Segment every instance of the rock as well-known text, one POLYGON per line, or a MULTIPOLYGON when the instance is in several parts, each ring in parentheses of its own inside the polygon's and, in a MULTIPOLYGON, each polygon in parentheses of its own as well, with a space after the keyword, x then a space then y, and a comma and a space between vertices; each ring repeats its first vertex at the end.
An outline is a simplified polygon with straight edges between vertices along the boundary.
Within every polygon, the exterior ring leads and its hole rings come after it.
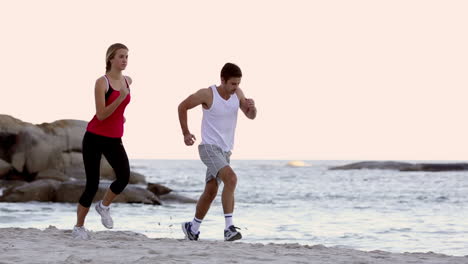
MULTIPOLYGON (((7 187, 0 198, 0 202, 27 202, 31 201, 52 202, 62 202, 77 203, 85 187, 85 181, 70 181, 64 182, 48 179, 38 180, 30 183, 20 182, 12 182, 8 184, 4 183, 9 181, 4 181, 0 182, 3 186, 7 187)), ((161 203, 160 199, 155 195, 149 191, 134 185, 128 185, 122 193, 115 198, 114 202, 121 203, 136 203, 155 204, 160 205, 161 203)), ((98 191, 95 197, 94 201, 102 200, 103 196, 111 183, 101 183, 98 191)))
POLYGON ((161 195, 160 198, 163 202, 169 202, 186 203, 197 203, 197 200, 180 195, 174 193, 170 193, 170 194, 161 195))
POLYGON ((47 179, 51 179, 63 182, 68 180, 68 177, 61 171, 54 169, 48 169, 38 173, 35 179, 36 180, 47 179))
POLYGON ((19 172, 22 172, 25 165, 25 153, 23 152, 18 152, 20 153, 15 153, 12 157, 12 165, 15 170, 19 172))
POLYGON ((40 180, 29 183, 24 184, 17 186, 10 187, 3 191, 3 194, 0 198, 0 202, 19 202, 40 201, 45 202, 50 201, 54 201, 56 191, 61 182, 53 180, 47 179, 49 180, 40 180))
POLYGON ((62 153, 73 152, 81 152, 81 143, 88 122, 77 120, 59 120, 52 123, 44 123, 36 126, 5 115, 0 115, 0 147, 1 145, 0 157, 6 161, 11 163, 16 170, 21 173, 36 173, 43 170, 51 168, 57 169, 65 167, 67 161, 62 155, 62 153))
POLYGON ((15 135, 19 133, 24 127, 29 126, 34 126, 30 123, 24 122, 11 116, 7 115, 0 114, 0 133, 9 134, 13 134, 15 135))
MULTIPOLYGON (((11 158, 13 154, 14 149, 13 148, 16 142, 16 134, 5 132, 0 132, 0 159, 2 159, 8 162, 11 162, 11 158)), ((2 129, 1 125, 0 127, 0 131, 2 129)), ((1 123, 1 118, 0 121, 1 123)))
POLYGON ((417 163, 415 164, 403 162, 399 162, 387 161, 383 162, 375 161, 366 161, 364 162, 352 163, 347 165, 328 168, 331 170, 343 170, 366 169, 379 169, 388 170, 411 171, 459 171, 468 170, 468 163, 455 163, 447 164, 425 163, 417 163))
POLYGON ((12 158, 12 163, 16 170, 20 172, 35 173, 45 169, 58 167, 53 165, 58 159, 59 161, 61 152, 58 144, 58 140, 54 137, 46 135, 39 127, 34 126, 30 126, 25 128, 18 133, 15 147, 15 152, 12 158))
POLYGON ((6 161, 11 163, 12 159, 12 155, 14 154, 14 147, 16 143, 17 135, 20 131, 27 127, 33 127, 32 123, 27 123, 20 120, 12 117, 8 115, 4 115, 0 114, 0 158, 6 161))
POLYGON ((128 185, 122 193, 118 196, 116 198, 113 202, 134 203, 155 204, 160 205, 162 204, 161 200, 155 195, 149 191, 141 187, 133 185, 128 185))
POLYGON ((153 183, 148 183, 147 188, 147 190, 151 191, 153 193, 158 196, 164 195, 169 193, 172 192, 172 189, 169 188, 159 184, 153 183))
POLYGON ((132 171, 130 171, 130 176, 129 183, 132 184, 146 184, 146 181, 145 176, 139 173, 132 171))
MULTIPOLYGON (((160 205, 162 201, 152 193, 138 186, 132 185, 128 185, 123 192, 117 196, 114 202, 121 203, 135 203, 156 204, 160 205)), ((61 184, 56 193, 57 193, 55 201, 58 202, 64 202, 77 203, 84 190, 85 186, 85 181, 69 181, 61 184)), ((110 184, 111 183, 100 183, 98 191, 93 201, 97 201, 102 200, 103 197, 110 184)))
MULTIPOLYGON (((8 171, 13 170, 14 175, 6 175, 11 179, 22 179, 30 181, 37 177, 36 174, 40 173, 39 179, 52 178, 62 181, 69 179, 86 179, 82 155, 82 140, 88 123, 84 121, 68 119, 60 120, 50 123, 44 123, 37 125, 30 124, 6 115, 0 115, 0 158, 12 164, 8 171), (53 177, 49 170, 55 170, 53 177), (57 171, 63 172, 65 176, 58 174, 57 171), (46 176, 41 172, 49 171, 46 176)), ((115 180, 115 172, 103 156, 101 166, 101 178, 111 180, 115 180)), ((131 172, 129 184, 146 184, 145 176, 135 172, 131 172)), ((7 172, 1 173, 8 168, 0 167, 0 179, 7 172)))
POLYGON ((82 140, 85 133, 88 122, 80 120, 65 119, 63 120, 58 120, 54 122, 50 123, 44 123, 37 125, 40 128, 47 134, 55 136, 55 139, 61 141, 58 145, 61 151, 72 152, 82 152, 82 140))
POLYGON ((14 180, 0 180, 0 188, 8 189, 8 188, 21 186, 22 185, 27 184, 27 182, 26 181, 14 180))
POLYGON ((332 170, 343 170, 364 169, 381 169, 398 170, 412 166, 412 164, 403 162, 398 162, 388 161, 384 162, 372 161, 367 161, 363 162, 353 163, 347 165, 329 168, 332 170))
POLYGON ((81 167, 84 171, 83 157, 81 152, 72 151, 70 152, 62 152, 61 155, 61 166, 56 166, 56 168, 76 167, 81 167))
POLYGON ((64 168, 63 171, 66 176, 68 179, 73 181, 76 180, 84 180, 86 179, 86 175, 85 170, 83 165, 79 165, 81 166, 72 166, 64 168))
POLYGON ((468 163, 455 163, 445 164, 425 163, 421 163, 419 164, 415 164, 411 167, 405 168, 400 169, 400 171, 426 171, 430 172, 449 171, 463 171, 468 170, 468 163))
POLYGON ((5 161, 1 159, 0 160, 0 179, 2 178, 9 173, 12 168, 13 168, 12 165, 5 161))

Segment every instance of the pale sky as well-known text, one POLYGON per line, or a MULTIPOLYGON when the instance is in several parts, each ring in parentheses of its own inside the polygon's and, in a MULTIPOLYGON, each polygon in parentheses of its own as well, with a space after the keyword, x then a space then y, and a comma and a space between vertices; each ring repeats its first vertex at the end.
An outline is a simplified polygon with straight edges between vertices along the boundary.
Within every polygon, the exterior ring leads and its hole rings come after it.
MULTIPOLYGON (((284 159, 288 160, 329 159, 460 160, 468 158, 468 33, 468 1, 376 1, 284 1, 261 0, 251 1, 72 1, 14 1, 0 0, 2 101, 0 105, 0 112, 33 123, 52 122, 59 119, 77 119, 89 121, 94 114, 94 83, 105 71, 105 53, 109 45, 119 41, 129 47, 129 61, 125 74, 133 77, 132 101, 127 108, 124 143, 130 158, 185 159, 198 159, 197 148, 184 146, 177 115, 177 105, 191 93, 219 82, 219 72, 225 62, 237 63, 243 71, 242 87, 247 97, 255 99, 258 110, 257 120, 248 120, 240 111, 232 159, 284 159)), ((200 143, 201 107, 189 111, 189 127, 200 143)))

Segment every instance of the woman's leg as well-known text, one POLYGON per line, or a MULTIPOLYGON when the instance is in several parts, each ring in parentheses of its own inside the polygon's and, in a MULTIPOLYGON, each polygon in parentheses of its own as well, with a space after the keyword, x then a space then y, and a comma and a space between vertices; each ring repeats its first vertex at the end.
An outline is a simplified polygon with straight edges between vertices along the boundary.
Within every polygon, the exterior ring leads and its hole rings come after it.
POLYGON ((79 203, 77 209, 77 221, 76 226, 80 227, 84 225, 84 222, 95 195, 98 191, 100 174, 100 168, 101 152, 99 148, 99 143, 97 142, 98 136, 88 133, 86 133, 83 140, 83 148, 82 152, 84 165, 86 174, 86 186, 84 191, 79 200, 79 203))
POLYGON ((109 189, 107 190, 102 202, 103 206, 109 206, 117 195, 121 193, 127 185, 129 181, 130 173, 130 169, 128 157, 120 139, 115 141, 111 145, 107 146, 103 153, 109 163, 113 169, 115 173, 116 177, 115 181, 111 184, 109 189))

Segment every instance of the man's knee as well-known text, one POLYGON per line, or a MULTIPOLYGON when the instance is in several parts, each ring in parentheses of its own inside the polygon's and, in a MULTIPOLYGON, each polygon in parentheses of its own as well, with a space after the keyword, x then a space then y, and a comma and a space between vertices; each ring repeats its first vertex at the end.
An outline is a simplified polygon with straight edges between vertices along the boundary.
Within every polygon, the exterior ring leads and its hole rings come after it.
POLYGON ((230 187, 235 187, 237 183, 237 176, 233 170, 228 166, 227 166, 220 170, 219 175, 225 186, 230 187))

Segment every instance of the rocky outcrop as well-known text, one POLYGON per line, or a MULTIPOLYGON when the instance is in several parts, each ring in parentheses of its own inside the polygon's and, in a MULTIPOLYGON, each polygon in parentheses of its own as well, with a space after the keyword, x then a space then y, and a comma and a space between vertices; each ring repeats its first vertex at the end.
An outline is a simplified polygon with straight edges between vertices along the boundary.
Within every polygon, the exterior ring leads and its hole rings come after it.
MULTIPOLYGON (((37 180, 30 183, 20 184, 11 186, 5 189, 2 196, 0 196, 0 202, 27 202, 31 201, 52 202, 60 202, 77 203, 85 187, 85 181, 72 181, 62 182, 49 179, 44 180, 37 180)), ((130 203, 161 204, 160 198, 151 192, 137 185, 128 185, 125 189, 113 202, 118 203, 130 203)), ((94 201, 101 200, 109 186, 109 182, 105 183, 101 183, 94 199, 94 201)))
POLYGON ((10 164, 5 161, 1 159, 0 160, 0 178, 2 178, 10 172, 12 168, 11 164, 10 164))
MULTIPOLYGON (((86 130, 87 122, 79 120, 60 120, 50 123, 44 123, 36 125, 22 121, 7 115, 0 115, 0 179, 22 179, 28 181, 32 181, 38 179, 52 179, 61 181, 85 179, 84 167, 82 156, 82 139, 86 130)), ((105 158, 106 157, 102 157, 101 168, 101 178, 111 180, 115 179, 115 173, 105 158)), ((129 182, 132 184, 146 184, 145 176, 132 171, 129 182)))
MULTIPOLYGON (((121 194, 119 194, 113 202, 118 203, 136 203, 155 204, 160 205, 161 203, 160 199, 155 195, 149 191, 139 186, 129 184, 124 190, 121 194)), ((66 202, 77 203, 85 187, 85 181, 69 181, 61 184, 56 191, 55 202, 66 202)), ((94 200, 95 201, 101 200, 104 196, 104 195, 110 184, 108 183, 100 183, 99 188, 94 200)))
POLYGON ((148 183, 147 188, 150 191, 156 195, 160 196, 162 195, 169 194, 173 190, 169 188, 160 184, 150 183, 148 183))
MULTIPOLYGON (((7 115, 0 115, 0 190, 0 202, 24 202, 33 201, 56 202, 71 202, 76 203, 84 190, 86 176, 82 156, 82 139, 86 130, 87 122, 79 120, 60 120, 50 123, 35 125, 28 123, 7 115)), ((113 202, 161 204, 161 198, 168 194, 173 190, 158 184, 149 184, 147 190, 142 186, 147 183, 144 175, 131 171, 130 175, 129 184, 121 194, 113 202)), ((103 155, 101 162, 101 175, 102 182, 99 187, 95 200, 101 200, 111 181, 115 179, 114 171, 103 155)), ((168 200, 173 201, 187 202, 191 199, 173 194, 168 200)))
POLYGON ((328 168, 331 170, 345 170, 368 169, 396 170, 401 171, 427 171, 431 172, 446 171, 461 171, 468 170, 468 163, 412 163, 400 162, 386 161, 382 162, 378 161, 367 161, 361 162, 353 163, 341 166, 334 167, 328 168))
POLYGON ((54 201, 55 194, 57 189, 60 185, 59 181, 47 179, 48 180, 38 180, 33 182, 11 187, 3 191, 3 194, 0 198, 0 202, 20 202, 39 201, 43 202, 54 201))

